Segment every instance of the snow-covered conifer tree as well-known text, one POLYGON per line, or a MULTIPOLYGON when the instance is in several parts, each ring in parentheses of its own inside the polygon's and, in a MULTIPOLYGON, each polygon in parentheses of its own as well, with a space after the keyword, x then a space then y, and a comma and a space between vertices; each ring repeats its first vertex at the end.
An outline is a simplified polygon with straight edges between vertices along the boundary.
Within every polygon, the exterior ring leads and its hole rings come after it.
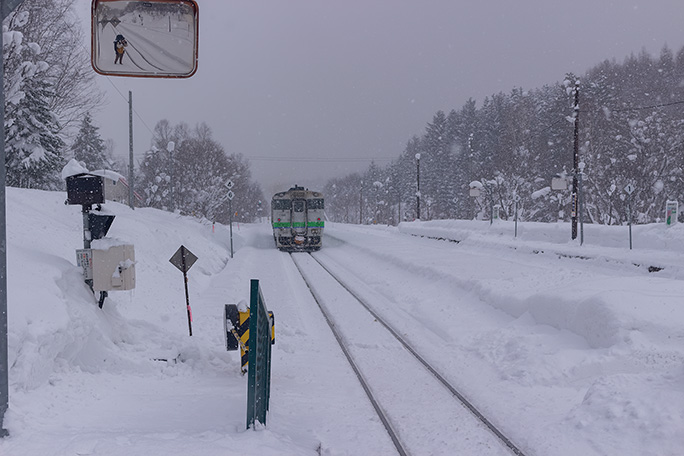
POLYGON ((93 125, 90 113, 86 113, 81 123, 81 127, 71 148, 74 158, 78 161, 84 163, 89 170, 105 169, 111 167, 111 161, 107 156, 105 143, 100 136, 98 127, 93 125))
POLYGON ((16 52, 24 57, 24 61, 16 67, 14 73, 6 76, 6 86, 10 85, 12 89, 5 105, 5 144, 7 175, 7 185, 26 188, 55 189, 62 187, 60 172, 64 164, 63 152, 64 142, 59 135, 59 122, 49 109, 48 101, 52 95, 52 88, 49 78, 43 78, 48 65, 38 59, 39 46, 23 45, 19 37, 16 52))
POLYGON ((52 78, 48 76, 48 64, 41 59, 41 47, 33 42, 29 42, 21 31, 29 19, 29 13, 24 11, 13 15, 4 28, 5 36, 3 51, 3 57, 6 63, 4 80, 5 100, 5 148, 8 186, 47 189, 57 189, 63 187, 60 172, 64 164, 64 142, 59 134, 60 125, 58 120, 51 110, 49 104, 54 95, 54 87, 52 78))

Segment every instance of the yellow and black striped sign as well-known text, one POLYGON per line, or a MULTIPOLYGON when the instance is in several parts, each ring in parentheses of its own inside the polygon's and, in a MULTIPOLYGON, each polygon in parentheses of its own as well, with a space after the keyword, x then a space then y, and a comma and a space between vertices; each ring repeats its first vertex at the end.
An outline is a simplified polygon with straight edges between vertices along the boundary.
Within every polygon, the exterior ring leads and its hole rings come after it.
POLYGON ((239 312, 239 323, 240 324, 236 325, 237 334, 240 338, 241 344, 240 343, 241 351, 241 370, 243 374, 247 372, 248 359, 249 339, 249 328, 250 324, 249 320, 250 312, 248 308, 245 312, 239 312))
MULTIPOLYGON (((248 308, 245 312, 240 312, 236 304, 225 305, 226 341, 226 347, 228 351, 233 351, 240 347, 241 357, 241 370, 243 374, 247 372, 249 343, 250 312, 248 308)), ((271 328, 271 344, 275 344, 275 320, 273 312, 268 311, 271 328)))

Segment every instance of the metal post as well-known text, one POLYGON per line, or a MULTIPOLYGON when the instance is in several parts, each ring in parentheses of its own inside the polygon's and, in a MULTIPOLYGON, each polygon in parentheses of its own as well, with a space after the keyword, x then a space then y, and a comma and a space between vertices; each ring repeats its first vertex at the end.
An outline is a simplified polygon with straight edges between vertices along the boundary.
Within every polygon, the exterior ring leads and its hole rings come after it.
POLYGON ((490 189, 485 183, 486 182, 483 178, 482 183, 483 187, 485 190, 485 198, 489 201, 490 217, 490 227, 493 223, 493 195, 490 189))
POLYGON ((232 206, 232 199, 229 199, 229 216, 230 236, 230 257, 233 258, 233 241, 232 222, 233 213, 232 206))
POLYGON ((515 228, 515 232, 514 237, 517 238, 518 226, 518 204, 517 200, 518 198, 516 194, 514 201, 514 214, 515 228))
POLYGON ((580 232, 580 245, 583 245, 584 236, 583 227, 584 198, 582 184, 583 184, 582 179, 583 175, 582 171, 583 167, 582 165, 579 174, 579 210, 580 232))
POLYGON ((91 205, 86 205, 82 205, 83 229, 83 233, 84 249, 90 249, 91 247, 92 235, 90 229, 90 225, 89 214, 92 207, 91 205))
POLYGON ((572 233, 571 237, 573 240, 577 238, 578 206, 578 189, 579 185, 578 181, 579 165, 579 114, 579 92, 580 80, 575 80, 575 95, 573 117, 574 115, 574 143, 573 166, 573 175, 572 204, 572 233))
POLYGON ((362 225, 363 223, 363 191, 364 181, 362 180, 360 181, 359 196, 359 224, 362 225))
POLYGON ((174 158, 175 142, 170 140, 167 144, 167 152, 169 153, 170 167, 170 173, 171 195, 171 212, 175 212, 175 160, 174 158))
POLYGON ((418 152, 415 156, 417 165, 417 190, 416 194, 417 202, 417 219, 420 220, 420 214, 421 216, 420 209, 420 159, 420 155, 418 152))
MULTIPOLYGON (((0 437, 5 437, 9 435, 8 431, 4 428, 4 417, 9 405, 8 354, 7 291, 7 247, 6 224, 6 184, 5 141, 4 128, 0 128, 0 437)), ((5 104, 4 87, 4 75, 3 59, 0 57, 0 125, 4 125, 4 108, 5 104)), ((0 19, 4 20, 23 0, 0 0, 0 19)), ((2 32, 0 34, 0 51, 3 47, 2 32)))
MULTIPOLYGON (((3 425, 4 415, 8 408, 8 337, 7 314, 7 274, 6 209, 6 175, 4 139, 4 128, 0 128, 0 330, 1 334, 0 339, 0 438, 9 435, 3 425)), ((0 84, 0 125, 4 125, 4 106, 5 102, 4 91, 0 84)), ((0 83, 4 83, 3 78, 3 59, 0 57, 0 83)), ((4 0, 0 0, 3 19, 5 16, 6 5, 4 0)), ((3 46, 2 35, 0 32, 0 50, 3 46)))
POLYGON ((183 248, 183 250, 181 253, 182 268, 183 272, 184 280, 185 295, 186 299, 186 305, 188 321, 189 332, 189 336, 192 336, 192 322, 191 309, 189 301, 188 282, 186 262, 186 253, 183 248))
POLYGON ((628 196, 628 214, 629 236, 629 240, 630 250, 632 250, 632 199, 631 192, 628 196))
POLYGON ((134 174, 133 151, 133 118, 132 97, 132 93, 133 92, 129 91, 129 174, 128 178, 129 188, 129 205, 131 209, 134 209, 134 174))

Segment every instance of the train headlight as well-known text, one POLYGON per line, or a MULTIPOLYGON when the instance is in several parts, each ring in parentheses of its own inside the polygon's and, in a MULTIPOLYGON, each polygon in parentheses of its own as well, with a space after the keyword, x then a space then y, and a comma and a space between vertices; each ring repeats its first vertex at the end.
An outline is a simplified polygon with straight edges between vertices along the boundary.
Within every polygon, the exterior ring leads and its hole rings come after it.
POLYGON ((320 235, 320 229, 315 228, 317 229, 312 229, 311 232, 312 235, 320 235))

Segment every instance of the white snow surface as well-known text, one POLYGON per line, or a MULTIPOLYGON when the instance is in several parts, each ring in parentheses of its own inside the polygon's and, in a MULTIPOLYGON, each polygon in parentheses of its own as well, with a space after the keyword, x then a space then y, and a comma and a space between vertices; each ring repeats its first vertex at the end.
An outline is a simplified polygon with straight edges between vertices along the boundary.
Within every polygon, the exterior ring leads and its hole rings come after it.
MULTIPOLYGON (((106 203, 107 211, 116 215, 110 236, 136 246, 136 290, 111 293, 100 310, 76 265, 75 250, 82 247, 81 206, 64 206, 64 193, 7 189, 10 406, 4 423, 11 435, 0 441, 1 456, 64 455, 380 455, 396 453, 288 255, 275 249, 268 223, 233 226, 235 256, 231 259, 228 227, 147 208, 133 210, 117 203, 106 203), (249 300, 249 281, 259 278, 266 304, 276 315, 276 343, 273 347, 271 408, 266 425, 246 430, 247 377, 240 374, 239 352, 226 352, 222 318, 224 304, 249 300), (182 244, 200 258, 188 273, 194 335, 189 338, 182 274, 168 260, 182 244)), ((399 227, 327 224, 323 248, 316 255, 336 263, 350 282, 378 296, 379 312, 408 336, 471 401, 529 455, 573 455, 681 455, 684 447, 684 224, 633 226, 634 250, 629 250, 629 228, 585 225, 584 246, 570 239, 570 224, 520 223, 515 238, 513 222, 447 221, 401 223, 399 227)), ((460 432, 439 416, 433 417, 430 454, 450 455, 460 432)), ((470 454, 481 455, 474 443, 470 454)))
POLYGON ((88 169, 86 168, 80 163, 76 160, 72 158, 65 166, 62 171, 61 175, 63 179, 73 176, 81 174, 85 174, 89 173, 88 169))

